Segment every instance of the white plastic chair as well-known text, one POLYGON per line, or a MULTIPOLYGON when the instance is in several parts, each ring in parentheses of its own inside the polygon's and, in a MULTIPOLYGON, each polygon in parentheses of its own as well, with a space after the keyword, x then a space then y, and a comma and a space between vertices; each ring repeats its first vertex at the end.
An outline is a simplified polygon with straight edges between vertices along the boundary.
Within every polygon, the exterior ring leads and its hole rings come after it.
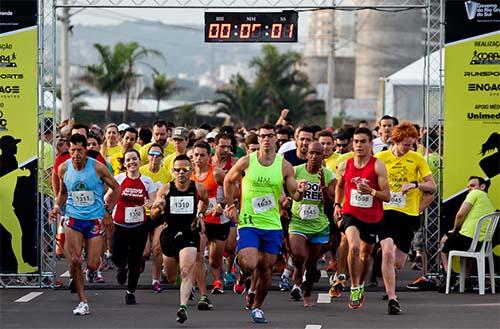
POLYGON ((468 251, 461 251, 453 250, 449 252, 448 261, 448 268, 446 282, 446 294, 449 294, 450 282, 452 269, 452 258, 455 256, 461 257, 460 262, 460 284, 459 289, 460 293, 464 293, 466 270, 466 258, 475 258, 477 262, 477 267, 479 286, 479 295, 485 295, 485 258, 488 257, 490 275, 491 293, 495 294, 495 281, 494 263, 492 249, 492 241, 494 232, 500 217, 500 212, 495 212, 485 215, 479 219, 475 229, 474 238, 468 251), (475 251, 483 223, 488 219, 490 220, 485 233, 481 248, 479 251, 475 251))

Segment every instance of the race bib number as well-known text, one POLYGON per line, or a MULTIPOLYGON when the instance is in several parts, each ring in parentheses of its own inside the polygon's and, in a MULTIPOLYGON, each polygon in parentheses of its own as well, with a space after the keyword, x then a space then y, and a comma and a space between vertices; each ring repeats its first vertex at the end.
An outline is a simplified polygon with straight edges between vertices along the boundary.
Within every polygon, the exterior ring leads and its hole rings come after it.
POLYGON ((194 212, 194 197, 192 196, 172 196, 174 197, 170 197, 170 212, 173 214, 193 214, 194 212))
POLYGON ((388 206, 400 208, 404 208, 406 205, 406 195, 405 195, 401 192, 390 192, 390 201, 388 202, 384 202, 384 206, 388 206))
POLYGON ((350 205, 353 206, 361 208, 368 208, 372 207, 373 203, 373 196, 372 196, 368 194, 362 194, 357 190, 353 189, 351 190, 350 201, 350 205))
POLYGON ((71 192, 73 202, 75 206, 83 207, 85 206, 89 206, 93 205, 95 201, 94 197, 94 193, 91 191, 75 191, 71 192))
POLYGON ((125 207, 125 223, 140 223, 144 221, 144 207, 142 206, 138 206, 136 207, 125 207))
POLYGON ((303 220, 307 220, 318 219, 320 214, 320 211, 318 205, 304 204, 300 206, 299 213, 299 217, 303 220))
POLYGON ((216 198, 209 198, 208 201, 208 205, 207 212, 212 212, 215 208, 217 206, 217 202, 216 198))
POLYGON ((274 198, 272 194, 268 194, 260 197, 253 198, 252 201, 252 205, 254 209, 255 214, 259 214, 273 209, 277 207, 276 206, 274 198))

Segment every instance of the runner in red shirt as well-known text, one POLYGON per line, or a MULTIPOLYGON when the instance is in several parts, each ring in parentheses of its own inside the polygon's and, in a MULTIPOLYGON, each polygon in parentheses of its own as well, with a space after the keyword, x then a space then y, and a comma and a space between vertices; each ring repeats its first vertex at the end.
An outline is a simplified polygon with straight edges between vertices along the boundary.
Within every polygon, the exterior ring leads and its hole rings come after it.
POLYGON ((390 200, 390 194, 385 165, 379 160, 372 156, 372 136, 370 130, 366 128, 359 128, 354 132, 353 141, 354 157, 338 165, 338 183, 336 187, 334 210, 334 218, 338 220, 338 226, 345 234, 349 246, 348 263, 351 280, 351 293, 349 308, 354 309, 360 308, 364 301, 364 279, 369 263, 371 253, 379 231, 379 224, 383 216, 383 209, 382 202, 390 200), (345 200, 343 208, 340 203, 345 200))

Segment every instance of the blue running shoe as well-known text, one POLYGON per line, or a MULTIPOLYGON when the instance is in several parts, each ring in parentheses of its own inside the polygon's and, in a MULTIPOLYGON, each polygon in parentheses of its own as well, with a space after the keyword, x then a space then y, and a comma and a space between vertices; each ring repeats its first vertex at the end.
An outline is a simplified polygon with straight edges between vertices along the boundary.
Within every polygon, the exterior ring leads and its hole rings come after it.
POLYGON ((264 312, 260 309, 258 308, 254 308, 251 312, 251 316, 254 322, 257 323, 267 323, 268 321, 266 320, 264 312))
POLYGON ((224 283, 227 285, 234 284, 234 283, 236 280, 235 276, 230 272, 225 272, 224 277, 224 283))
POLYGON ((282 275, 280 281, 279 286, 282 292, 283 291, 289 291, 291 290, 293 286, 290 281, 290 278, 286 277, 287 276, 282 275))

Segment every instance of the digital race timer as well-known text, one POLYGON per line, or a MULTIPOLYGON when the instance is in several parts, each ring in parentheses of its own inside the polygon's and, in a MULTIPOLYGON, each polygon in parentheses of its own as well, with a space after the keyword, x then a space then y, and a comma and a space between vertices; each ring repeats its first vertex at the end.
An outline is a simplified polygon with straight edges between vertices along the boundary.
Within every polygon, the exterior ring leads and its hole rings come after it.
POLYGON ((283 11, 285 12, 265 13, 245 13, 223 12, 216 13, 210 12, 205 12, 205 42, 297 42, 297 33, 298 13, 295 11, 283 11))

